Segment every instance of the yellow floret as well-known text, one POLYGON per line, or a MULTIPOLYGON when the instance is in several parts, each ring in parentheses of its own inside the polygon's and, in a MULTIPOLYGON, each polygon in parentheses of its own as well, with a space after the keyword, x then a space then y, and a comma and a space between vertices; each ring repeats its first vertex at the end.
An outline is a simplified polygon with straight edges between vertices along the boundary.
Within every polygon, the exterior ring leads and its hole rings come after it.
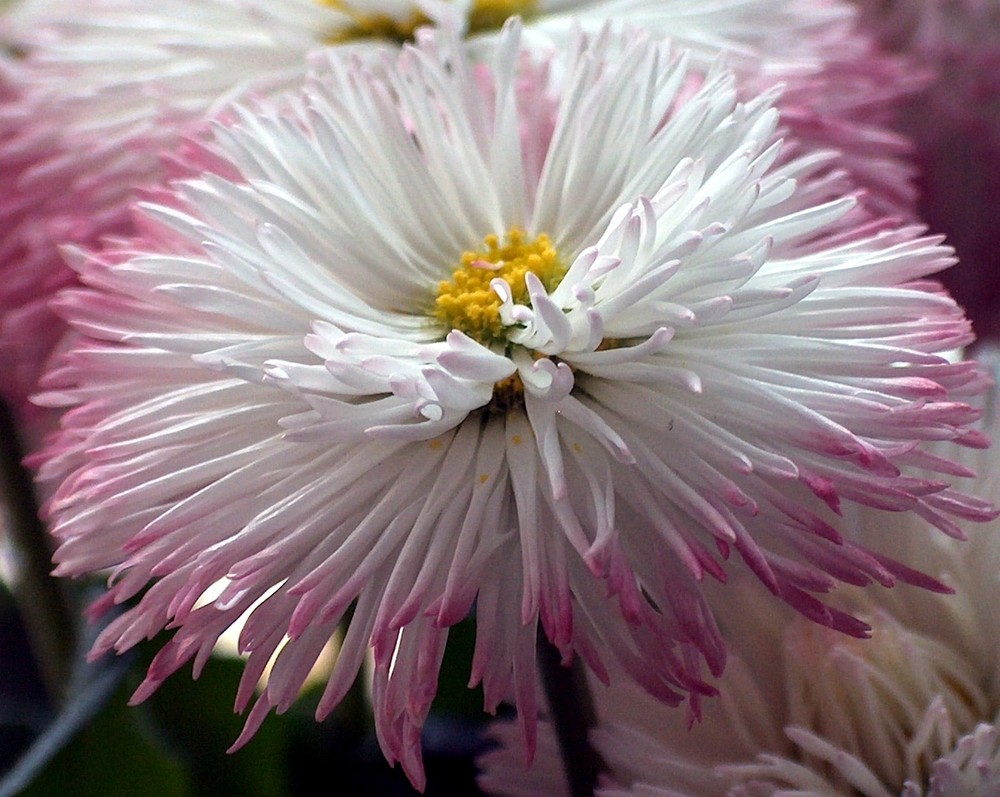
POLYGON ((565 273, 565 269, 548 235, 543 233, 528 242, 520 228, 511 228, 503 245, 496 234, 485 236, 483 250, 462 252, 459 267, 453 272, 451 280, 439 283, 433 316, 448 330, 457 329, 485 345, 503 343, 506 339, 505 328, 500 317, 501 299, 489 285, 493 279, 502 278, 509 284, 514 303, 528 305, 529 299, 525 278, 528 271, 536 275, 548 291, 552 290, 565 273))

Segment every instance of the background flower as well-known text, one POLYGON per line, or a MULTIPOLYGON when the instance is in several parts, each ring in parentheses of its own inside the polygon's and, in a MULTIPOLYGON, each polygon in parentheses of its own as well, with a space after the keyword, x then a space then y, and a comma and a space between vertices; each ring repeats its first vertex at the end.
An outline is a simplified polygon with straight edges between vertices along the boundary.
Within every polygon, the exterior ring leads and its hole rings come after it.
POLYGON ((933 228, 945 233, 958 253, 962 263, 943 277, 951 292, 966 309, 980 337, 994 339, 1000 334, 1000 281, 997 255, 1000 245, 995 209, 1000 201, 1000 4, 991 0, 860 0, 864 22, 887 49, 905 54, 919 68, 932 70, 936 78, 904 105, 897 128, 915 142, 919 171, 920 213, 933 228))
POLYGON ((31 5, 10 20, 7 37, 25 56, 4 64, 1 79, 8 98, 0 107, 0 165, 9 187, 0 203, 0 260, 4 276, 0 292, 0 361, 9 377, 2 392, 20 409, 36 383, 39 371, 65 334, 65 327, 48 311, 47 300, 60 288, 75 281, 57 251, 64 242, 95 244, 104 235, 122 234, 130 229, 127 206, 137 187, 160 180, 164 173, 157 154, 197 130, 212 105, 230 93, 287 85, 302 75, 304 53, 317 43, 322 25, 331 13, 307 0, 259 7, 223 0, 182 0, 166 8, 156 3, 98 2, 75 6, 70 16, 61 8, 34 9, 31 5))

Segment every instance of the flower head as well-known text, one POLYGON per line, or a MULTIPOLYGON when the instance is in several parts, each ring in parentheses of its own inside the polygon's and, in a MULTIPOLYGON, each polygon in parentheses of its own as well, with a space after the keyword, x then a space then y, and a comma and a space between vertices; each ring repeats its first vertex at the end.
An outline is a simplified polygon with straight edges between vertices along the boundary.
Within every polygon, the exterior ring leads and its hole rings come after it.
POLYGON ((726 578, 723 562, 735 552, 773 593, 813 619, 852 634, 865 634, 864 623, 815 599, 839 580, 859 585, 923 579, 883 554, 896 543, 881 540, 870 550, 847 541, 836 526, 841 500, 919 514, 951 533, 953 514, 983 519, 990 507, 949 489, 946 480, 901 475, 928 439, 983 444, 966 426, 979 412, 951 397, 982 389, 979 369, 938 354, 968 342, 969 328, 953 302, 924 279, 951 262, 950 252, 915 229, 855 229, 846 219, 855 202, 822 153, 780 161, 773 92, 740 103, 734 74, 714 68, 696 91, 686 94, 685 58, 640 35, 583 37, 565 58, 537 61, 520 49, 519 24, 512 22, 486 64, 474 65, 456 40, 428 35, 397 57, 369 62, 331 54, 299 98, 231 111, 232 124, 216 124, 212 158, 226 167, 183 182, 136 210, 140 236, 95 252, 69 252, 86 288, 63 292, 56 304, 84 338, 48 377, 45 402, 71 406, 40 474, 58 485, 51 502, 59 574, 113 571, 106 605, 136 599, 102 634, 93 653, 125 649, 169 626, 176 631, 150 668, 140 699, 192 657, 200 667, 220 633, 248 613, 240 645, 249 658, 238 705, 247 706, 262 668, 276 655, 272 676, 247 721, 249 735, 272 707, 287 708, 317 654, 353 603, 353 617, 319 713, 335 706, 370 645, 374 650, 376 719, 384 750, 420 782, 419 729, 432 697, 448 628, 475 607, 478 638, 472 673, 493 708, 513 689, 530 743, 535 713, 534 649, 538 624, 566 658, 579 653, 602 678, 612 665, 666 703, 704 692, 699 657, 719 673, 725 650, 700 582, 726 578))
MULTIPOLYGON (((605 689, 595 683, 599 724, 591 736, 607 767, 597 797, 680 795, 687 797, 760 797, 791 792, 818 797, 859 794, 869 797, 985 794, 1000 779, 1000 748, 997 744, 996 703, 989 698, 982 672, 947 641, 904 626, 885 611, 871 618, 876 628, 870 640, 854 640, 793 618, 785 629, 770 634, 759 622, 775 627, 787 619, 771 605, 729 635, 737 651, 719 685, 721 696, 706 703, 702 721, 693 726, 630 686, 605 689)), ((520 754, 521 744, 509 725, 497 723, 492 734, 498 745, 480 758, 480 784, 489 795, 516 797, 545 793, 558 797, 569 794, 552 731, 543 724, 536 759, 529 769, 520 754)))
POLYGON ((168 4, 101 0, 72 7, 24 4, 26 10, 10 19, 4 36, 23 56, 0 66, 0 91, 7 95, 0 107, 0 166, 9 187, 0 203, 0 265, 4 276, 0 290, 0 360, 8 376, 2 394, 19 404, 35 388, 39 371, 66 333, 47 306, 49 297, 75 280, 57 252, 61 243, 96 244, 103 236, 124 234, 132 230, 127 210, 136 188, 161 181, 165 171, 158 154, 198 131, 211 108, 231 94, 289 86, 302 76, 304 54, 317 43, 317 30, 331 13, 306 0, 279 3, 240 3, 229 0, 183 0, 168 4))

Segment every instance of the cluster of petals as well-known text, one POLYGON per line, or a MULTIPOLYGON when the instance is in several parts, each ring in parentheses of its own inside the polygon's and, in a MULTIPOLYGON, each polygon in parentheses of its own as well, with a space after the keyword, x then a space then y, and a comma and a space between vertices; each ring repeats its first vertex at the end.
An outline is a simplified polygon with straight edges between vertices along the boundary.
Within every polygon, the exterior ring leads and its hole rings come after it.
MULTIPOLYGON (((1000 5, 994 0, 898 0, 889 4, 872 0, 857 0, 862 12, 862 23, 888 50, 910 53, 918 65, 931 66, 940 71, 931 91, 934 114, 928 114, 928 127, 953 123, 969 132, 987 136, 995 146, 1000 140, 1000 99, 997 95, 996 63, 1000 50, 997 35, 1000 30, 1000 5)), ((946 130, 939 128, 928 133, 947 134, 946 130)))
POLYGON ((874 38, 856 27, 832 29, 814 41, 824 67, 812 73, 784 81, 784 89, 780 104, 784 129, 800 149, 835 149, 839 154, 838 163, 864 191, 864 209, 873 215, 893 215, 908 219, 916 218, 919 173, 913 162, 914 145, 909 138, 899 131, 902 112, 929 83, 932 73, 904 55, 888 53, 879 47, 874 38))
MULTIPOLYGON (((868 797, 974 797, 994 793, 1000 782, 1000 631, 993 604, 1000 555, 995 536, 998 524, 971 528, 967 541, 935 535, 915 515, 886 516, 863 508, 852 514, 856 538, 869 542, 890 533, 910 562, 956 586, 953 594, 902 587, 888 591, 843 592, 844 605, 872 619, 872 638, 855 640, 801 622, 773 603, 763 603, 746 582, 732 583, 712 597, 732 653, 727 671, 719 681, 720 697, 705 703, 702 721, 692 727, 630 686, 594 687, 598 721, 591 738, 608 767, 597 793, 601 797, 676 795, 703 797, 794 794, 825 797, 853 794, 868 797)), ((498 722, 492 734, 498 745, 480 759, 482 788, 496 797, 569 793, 553 732, 543 724, 533 767, 526 768, 519 741, 508 726, 498 722)), ((978 475, 971 490, 986 499, 1000 496, 1000 482, 989 453, 941 444, 932 449, 978 475)), ((1000 431, 999 392, 990 395, 989 432, 1000 431)))
POLYGON ((919 167, 920 215, 934 228, 945 233, 959 254, 961 265, 944 276, 947 287, 968 312, 980 337, 996 339, 1000 332, 1000 305, 996 288, 1000 241, 994 210, 1000 201, 1000 4, 994 0, 899 0, 889 3, 872 0, 859 0, 866 29, 874 34, 883 47, 910 60, 916 69, 930 72, 934 78, 898 110, 897 128, 915 143, 915 164, 919 167))
POLYGON ((922 450, 925 440, 985 445, 969 425, 980 413, 959 398, 984 389, 979 367, 944 356, 971 339, 961 310, 927 278, 952 262, 951 251, 918 228, 846 223, 857 201, 825 152, 782 158, 774 91, 743 102, 733 73, 713 66, 691 92, 686 55, 639 34, 580 36, 566 55, 540 58, 524 45, 516 19, 506 26, 485 62, 473 63, 459 40, 426 32, 398 55, 369 60, 330 50, 299 95, 232 108, 213 129, 208 170, 135 207, 137 234, 96 249, 66 248, 83 286, 62 291, 54 305, 81 337, 45 378, 41 402, 66 408, 61 433, 36 464, 54 491, 48 505, 62 576, 111 571, 109 591, 93 611, 124 605, 94 646, 95 657, 174 629, 135 696, 140 700, 189 660, 202 667, 221 633, 241 621, 240 648, 248 659, 236 706, 251 709, 242 741, 275 709, 286 710, 331 634, 350 617, 339 657, 318 709, 322 716, 336 705, 373 649, 375 722, 384 751, 421 785, 420 729, 431 702, 449 627, 475 610, 478 641, 470 679, 482 683, 488 710, 514 695, 529 749, 537 715, 535 652, 539 627, 566 659, 579 654, 600 679, 619 672, 665 704, 713 692, 700 673, 723 671, 726 647, 701 588, 740 562, 775 596, 816 622, 863 637, 866 624, 816 598, 839 583, 942 585, 887 556, 898 541, 852 542, 839 529, 842 503, 917 514, 949 534, 959 534, 953 516, 985 520, 991 507, 948 486, 964 470, 922 450), (501 276, 492 280, 505 340, 487 343, 438 324, 429 308, 463 255, 514 229, 551 238, 566 271, 549 285, 528 271, 525 300, 501 276), (514 380, 514 402, 498 409, 493 394, 514 380), (271 664, 267 686, 257 694, 258 676, 271 664))
POLYGON ((2 36, 24 56, 2 65, 0 111, 0 166, 9 187, 0 201, 0 363, 8 376, 2 388, 7 398, 22 406, 50 353, 65 344, 65 327, 49 309, 49 297, 76 280, 58 252, 61 245, 95 246, 102 238, 133 233, 127 207, 139 189, 175 175, 169 157, 183 141, 204 138, 210 121, 234 98, 269 95, 297 84, 311 59, 332 45, 368 53, 397 43, 365 35, 389 35, 371 20, 389 20, 400 37, 416 21, 469 33, 481 49, 491 47, 497 32, 470 27, 481 4, 501 20, 503 9, 526 14, 530 46, 548 50, 565 45, 572 28, 595 29, 607 21, 649 31, 693 50, 693 60, 704 66, 723 50, 742 71, 755 75, 755 90, 781 82, 789 86, 787 125, 806 147, 835 145, 861 185, 869 181, 874 204, 907 212, 910 176, 901 156, 901 143, 882 129, 879 115, 906 94, 906 81, 897 61, 870 51, 870 42, 854 26, 854 8, 841 0, 628 0, 544 0, 499 2, 415 0, 178 0, 167 4, 146 0, 88 0, 69 6, 36 0, 23 0, 24 10, 7 20, 2 36))

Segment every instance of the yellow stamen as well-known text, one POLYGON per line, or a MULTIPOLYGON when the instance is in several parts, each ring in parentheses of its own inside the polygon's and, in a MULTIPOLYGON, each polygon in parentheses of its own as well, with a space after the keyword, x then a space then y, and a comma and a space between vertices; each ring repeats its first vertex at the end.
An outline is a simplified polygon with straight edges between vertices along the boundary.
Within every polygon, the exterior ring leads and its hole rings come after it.
POLYGON ((350 17, 352 24, 330 32, 325 39, 327 44, 342 44, 365 39, 375 39, 388 40, 401 44, 412 40, 417 28, 430 24, 431 20, 416 8, 403 17, 396 17, 383 13, 367 13, 360 11, 344 0, 317 0, 322 5, 330 7, 350 17))
POLYGON ((458 329, 484 345, 502 344, 506 343, 506 331, 500 317, 501 299, 489 284, 494 278, 503 278, 509 285, 514 303, 525 305, 530 302, 525 277, 529 271, 535 275, 549 292, 556 286, 566 270, 549 236, 544 233, 527 242, 523 232, 513 227, 507 235, 506 243, 502 245, 497 235, 486 235, 483 250, 462 252, 459 267, 453 272, 451 280, 439 283, 433 314, 446 330, 458 329))
POLYGON ((469 13, 468 26, 468 33, 478 33, 501 28, 508 18, 515 16, 527 17, 533 13, 538 0, 475 0, 469 13))
MULTIPOLYGON (((430 19, 416 8, 403 16, 397 17, 384 13, 368 13, 359 10, 348 0, 317 0, 320 4, 334 9, 348 16, 351 21, 349 25, 329 33, 324 40, 330 44, 341 44, 364 39, 379 39, 393 41, 400 44, 412 40, 417 28, 433 23, 430 19)), ((527 16, 534 12, 537 0, 474 0, 469 11, 468 30, 470 34, 479 33, 500 28, 508 18, 516 15, 527 16)))

